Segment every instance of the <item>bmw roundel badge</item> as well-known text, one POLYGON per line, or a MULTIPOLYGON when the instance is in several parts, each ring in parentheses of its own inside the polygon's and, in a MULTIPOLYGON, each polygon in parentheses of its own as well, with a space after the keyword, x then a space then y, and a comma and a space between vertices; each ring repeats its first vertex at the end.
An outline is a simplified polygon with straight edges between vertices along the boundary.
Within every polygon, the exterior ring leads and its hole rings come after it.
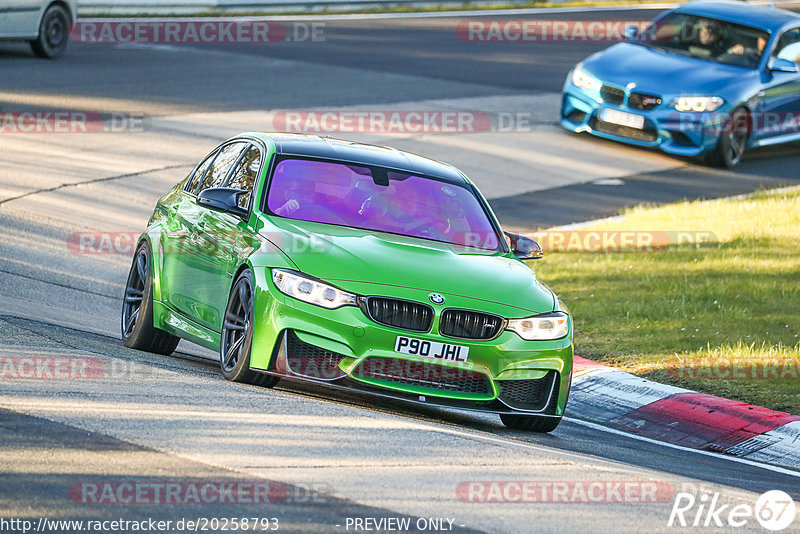
POLYGON ((429 293, 429 298, 432 303, 439 305, 444 303, 445 302, 445 298, 440 294, 436 293, 431 293, 430 295, 429 293))

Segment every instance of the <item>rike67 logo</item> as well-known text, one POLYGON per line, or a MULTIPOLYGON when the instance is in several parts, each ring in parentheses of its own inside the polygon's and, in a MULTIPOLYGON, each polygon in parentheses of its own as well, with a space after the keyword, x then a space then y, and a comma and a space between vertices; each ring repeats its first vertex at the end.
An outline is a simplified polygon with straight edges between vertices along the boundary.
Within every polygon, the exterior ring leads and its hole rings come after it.
POLYGON ((761 495, 753 505, 746 503, 732 504, 720 502, 720 493, 702 493, 698 498, 695 494, 683 492, 677 493, 667 525, 669 527, 687 527, 693 529, 705 527, 733 529, 751 526, 753 518, 765 529, 771 531, 781 531, 793 524, 796 514, 796 506, 791 496, 780 490, 771 490, 761 495))

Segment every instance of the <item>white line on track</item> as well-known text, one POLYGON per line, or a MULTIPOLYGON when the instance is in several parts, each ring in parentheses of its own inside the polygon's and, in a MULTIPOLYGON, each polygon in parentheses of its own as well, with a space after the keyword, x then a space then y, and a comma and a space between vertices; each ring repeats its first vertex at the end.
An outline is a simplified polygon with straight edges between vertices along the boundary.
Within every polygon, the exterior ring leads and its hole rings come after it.
POLYGON ((563 420, 592 429, 626 437, 645 442, 670 448, 730 461, 768 470, 774 472, 800 478, 800 472, 793 470, 742 458, 704 450, 690 448, 642 436, 603 426, 599 424, 572 418, 564 417, 563 420))

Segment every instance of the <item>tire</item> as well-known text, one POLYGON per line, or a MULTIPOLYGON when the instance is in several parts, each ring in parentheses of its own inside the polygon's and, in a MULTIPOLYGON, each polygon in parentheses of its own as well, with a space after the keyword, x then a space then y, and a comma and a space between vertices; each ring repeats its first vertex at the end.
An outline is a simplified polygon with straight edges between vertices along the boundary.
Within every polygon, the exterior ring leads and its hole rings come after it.
POLYGON ((237 277, 231 289, 223 321, 220 342, 220 366, 223 376, 230 381, 246 383, 263 387, 274 387, 280 379, 274 376, 256 372, 250 369, 250 357, 252 348, 254 305, 254 293, 252 272, 248 269, 244 269, 237 277))
POLYGON ((52 59, 56 58, 62 55, 66 49, 69 35, 71 19, 69 12, 61 5, 56 4, 49 7, 45 12, 41 20, 37 39, 30 42, 31 48, 36 55, 43 58, 52 59))
POLYGON ((730 169, 734 168, 740 162, 745 149, 746 144, 750 134, 750 118, 747 109, 743 107, 739 107, 734 110, 724 126, 714 150, 708 157, 708 162, 715 166, 730 169))
POLYGON ((152 306, 153 308, 151 254, 148 242, 143 242, 138 247, 132 263, 126 285, 121 318, 121 331, 123 343, 126 347, 164 355, 170 355, 178 345, 180 338, 153 326, 152 306))
POLYGON ((561 421, 561 417, 547 417, 511 414, 500 414, 501 420, 506 427, 514 429, 539 433, 546 433, 554 431, 561 421))

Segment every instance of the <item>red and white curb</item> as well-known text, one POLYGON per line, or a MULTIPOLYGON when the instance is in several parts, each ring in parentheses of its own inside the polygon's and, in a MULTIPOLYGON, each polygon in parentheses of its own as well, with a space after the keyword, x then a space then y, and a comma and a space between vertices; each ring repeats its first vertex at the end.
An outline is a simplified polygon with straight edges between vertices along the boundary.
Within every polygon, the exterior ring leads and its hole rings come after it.
POLYGON ((616 369, 576 356, 568 413, 572 417, 605 425, 636 434, 690 448, 719 452, 760 462, 800 469, 800 417, 782 412, 650 381, 616 369))

